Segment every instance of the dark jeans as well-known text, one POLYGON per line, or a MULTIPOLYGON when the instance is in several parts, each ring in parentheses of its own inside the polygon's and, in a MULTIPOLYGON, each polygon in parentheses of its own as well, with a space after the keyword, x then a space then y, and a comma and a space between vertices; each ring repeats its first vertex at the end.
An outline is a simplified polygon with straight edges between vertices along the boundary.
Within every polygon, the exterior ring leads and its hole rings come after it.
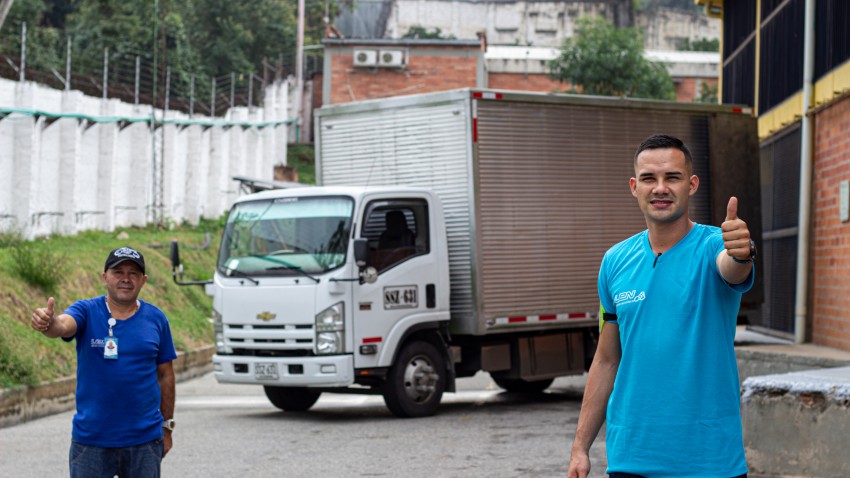
POLYGON ((72 441, 69 457, 70 478, 113 478, 116 474, 121 478, 159 478, 163 451, 163 439, 158 439, 150 442, 135 446, 120 448, 107 448, 85 445, 72 441))
MULTIPOLYGON (((608 475, 609 478, 646 478, 641 475, 634 474, 628 473, 622 473, 616 472, 608 475)), ((745 474, 733 478, 747 478, 747 474, 745 474)))

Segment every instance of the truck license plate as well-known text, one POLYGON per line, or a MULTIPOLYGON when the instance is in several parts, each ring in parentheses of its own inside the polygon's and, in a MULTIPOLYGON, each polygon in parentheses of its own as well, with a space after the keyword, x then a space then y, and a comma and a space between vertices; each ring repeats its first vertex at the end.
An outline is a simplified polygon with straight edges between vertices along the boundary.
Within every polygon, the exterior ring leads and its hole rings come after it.
POLYGON ((276 363, 256 363, 254 367, 255 375, 255 379, 260 380, 276 380, 279 378, 278 371, 276 363))

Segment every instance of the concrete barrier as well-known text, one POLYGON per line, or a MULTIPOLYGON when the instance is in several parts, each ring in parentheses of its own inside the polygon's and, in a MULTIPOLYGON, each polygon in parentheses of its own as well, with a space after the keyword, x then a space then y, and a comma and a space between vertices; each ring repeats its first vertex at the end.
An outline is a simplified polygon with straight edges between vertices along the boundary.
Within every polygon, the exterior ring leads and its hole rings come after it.
POLYGON ((847 439, 850 428, 850 366, 753 377, 745 380, 743 386, 742 409, 745 447, 750 471, 754 474, 781 475, 795 475, 824 478, 845 478, 850 476, 850 460, 847 453, 847 439))
MULTIPOLYGON (((22 387, 0 390, 0 428, 14 425, 57 413, 63 412, 74 409, 75 401, 76 377, 69 377, 31 387, 22 387)), ((214 353, 214 346, 207 346, 188 352, 180 352, 174 363, 174 369, 177 381, 181 382, 211 372, 212 366, 211 358, 214 353)))
POLYGON ((825 368, 841 367, 850 365, 850 352, 811 344, 775 344, 771 345, 750 345, 736 346, 735 348, 741 382, 750 377, 785 373, 825 368))

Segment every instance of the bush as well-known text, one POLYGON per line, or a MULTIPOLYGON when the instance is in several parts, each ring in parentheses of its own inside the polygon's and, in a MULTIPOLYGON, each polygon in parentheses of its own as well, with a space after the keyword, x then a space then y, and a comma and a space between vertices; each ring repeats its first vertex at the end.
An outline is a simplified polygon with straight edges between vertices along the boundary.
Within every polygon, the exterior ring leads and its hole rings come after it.
POLYGON ((28 356, 24 357, 17 351, 13 349, 3 336, 0 336, 0 387, 6 387, 18 385, 36 385, 38 382, 34 368, 36 363, 28 356))
POLYGON ((38 247, 37 243, 21 240, 10 243, 10 251, 13 271, 28 284, 40 288, 46 292, 54 291, 62 277, 65 264, 64 257, 43 247, 38 247))
POLYGON ((14 245, 23 241, 23 237, 21 232, 16 230, 12 230, 8 231, 0 231, 0 248, 5 248, 10 247, 14 245))

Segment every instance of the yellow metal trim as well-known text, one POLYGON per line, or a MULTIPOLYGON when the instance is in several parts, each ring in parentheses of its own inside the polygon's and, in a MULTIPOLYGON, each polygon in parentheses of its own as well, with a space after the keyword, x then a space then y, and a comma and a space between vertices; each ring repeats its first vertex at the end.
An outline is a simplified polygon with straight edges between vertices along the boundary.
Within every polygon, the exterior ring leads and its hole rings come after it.
MULTIPOLYGON (((803 94, 801 90, 767 112, 758 116, 758 125, 759 137, 762 141, 777 131, 801 119, 803 114, 802 107, 802 100, 803 94)), ((836 68, 816 82, 814 86, 814 106, 821 106, 850 90, 850 59, 847 62, 836 68)))
MULTIPOLYGON (((719 51, 721 55, 721 59, 718 63, 717 82, 717 101, 722 104, 724 80, 723 79, 723 70, 724 60, 722 56, 724 51, 724 34, 725 22, 723 21, 722 8, 722 3, 721 5, 719 47, 719 51)), ((701 0, 694 0, 700 5, 701 0)), ((706 7, 706 14, 708 10, 708 7, 706 7)))
POLYGON ((801 119, 802 117, 802 90, 798 92, 781 103, 758 117, 758 129, 760 141, 766 139, 773 133, 784 127, 801 119))
POLYGON ((723 18, 723 8, 724 0, 694 0, 694 4, 698 6, 703 6, 705 11, 706 15, 713 18, 723 18))
POLYGON ((827 103, 850 89, 850 60, 840 66, 834 69, 815 83, 814 88, 814 105, 819 106, 827 103))
POLYGON ((754 96, 753 100, 755 113, 757 117, 761 108, 759 103, 760 83, 760 60, 761 24, 761 11, 762 1, 758 0, 756 4, 755 47, 755 69, 754 92, 754 96))

